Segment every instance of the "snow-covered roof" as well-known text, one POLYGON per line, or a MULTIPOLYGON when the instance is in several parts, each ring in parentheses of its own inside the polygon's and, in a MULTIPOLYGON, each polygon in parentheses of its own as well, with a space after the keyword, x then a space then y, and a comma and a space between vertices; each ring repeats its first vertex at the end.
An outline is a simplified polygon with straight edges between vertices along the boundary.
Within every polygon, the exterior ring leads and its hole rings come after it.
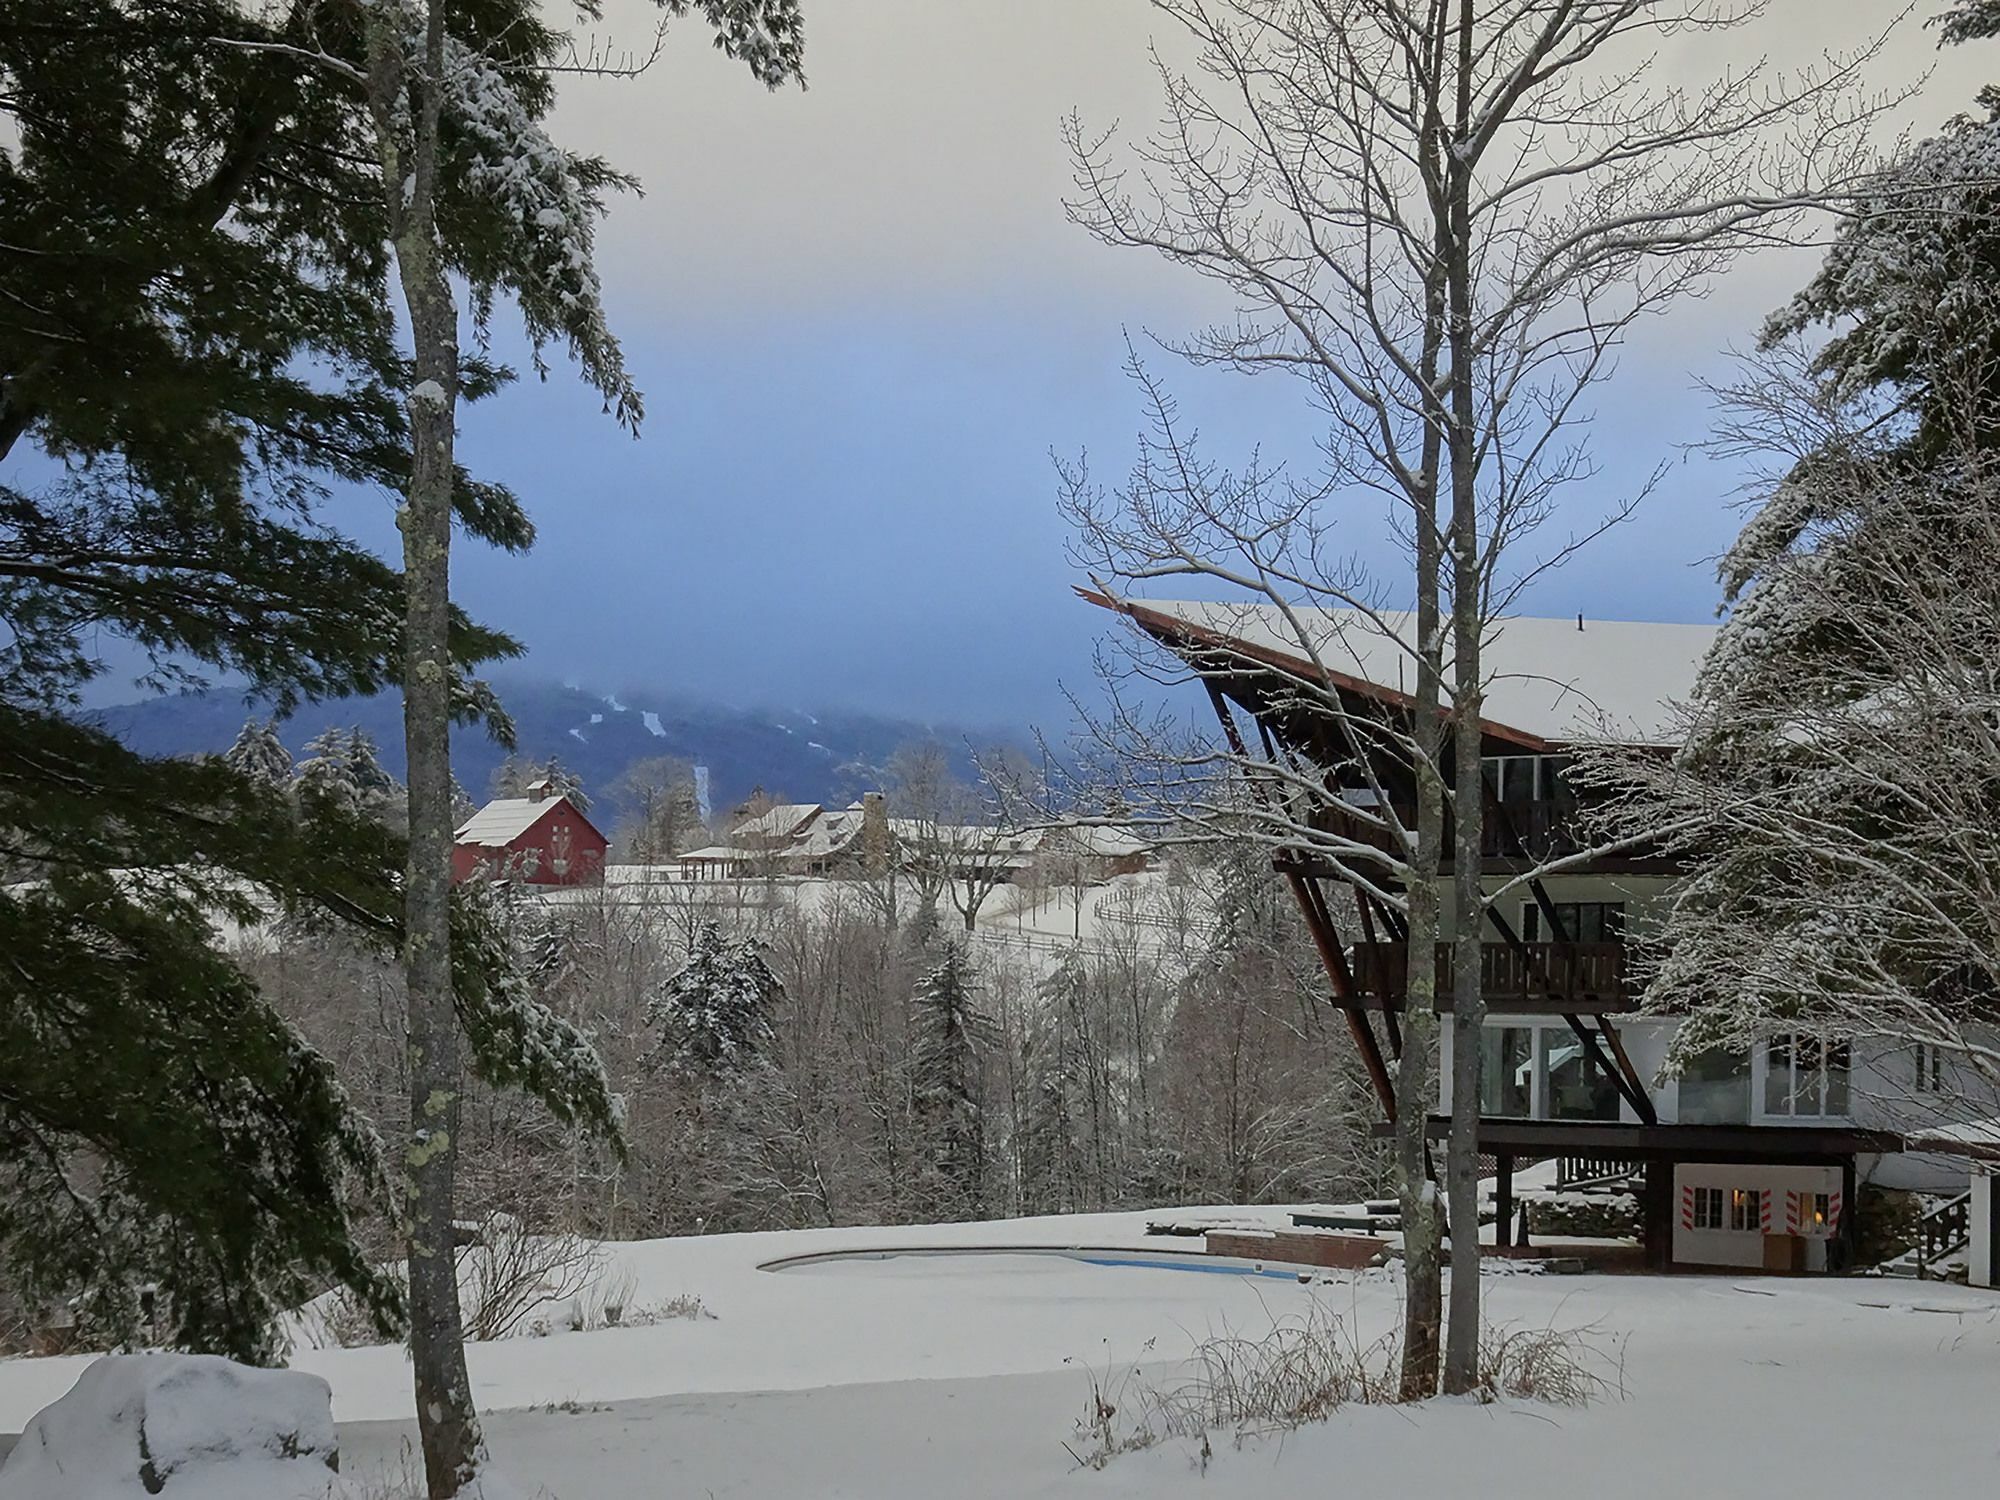
POLYGON ((557 804, 570 805, 564 797, 553 797, 544 799, 518 798, 497 799, 488 803, 456 830, 454 837, 456 843, 490 847, 504 847, 526 832, 557 804))
POLYGON ((859 804, 842 809, 825 811, 806 828, 802 839, 783 852, 787 854, 810 858, 828 857, 846 850, 861 833, 864 821, 864 811, 859 804))
POLYGON ((1109 825, 1076 825, 1059 830, 1063 837, 1083 853, 1099 858, 1120 858, 1148 852, 1156 846, 1128 829, 1109 825))
POLYGON ((1928 1151, 1988 1160, 2000 1160, 2000 1118, 1983 1118, 1952 1125, 1941 1126, 1910 1132, 1905 1139, 1905 1148, 1912 1151, 1928 1151))
POLYGON ((714 862, 751 863, 756 856, 753 852, 733 845, 713 845, 689 851, 673 857, 678 862, 714 862))
MULTIPOLYGON (((1515 616, 1494 621, 1487 632, 1482 662, 1487 678, 1484 718, 1495 733, 1552 743, 1597 742, 1664 744, 1678 740, 1673 708, 1688 695, 1718 627, 1705 625, 1515 616)), ((1356 610, 1299 610, 1295 624, 1273 605, 1113 599, 1086 591, 1089 600, 1128 613, 1142 626, 1186 639, 1236 647, 1281 670, 1308 673, 1319 667, 1340 685, 1407 698, 1415 689, 1414 661, 1405 643, 1413 639, 1414 615, 1390 610, 1372 616, 1356 610)))
POLYGON ((820 804, 777 804, 731 829, 731 840, 758 839, 784 839, 796 836, 803 826, 819 815, 823 810, 820 804))

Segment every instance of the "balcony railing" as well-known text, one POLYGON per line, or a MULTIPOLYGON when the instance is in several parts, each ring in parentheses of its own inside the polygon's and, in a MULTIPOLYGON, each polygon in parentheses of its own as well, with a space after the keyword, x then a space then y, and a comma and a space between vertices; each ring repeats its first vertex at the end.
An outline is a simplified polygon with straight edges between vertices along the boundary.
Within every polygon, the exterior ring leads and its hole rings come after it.
MULTIPOLYGON (((1486 943, 1481 946, 1481 991, 1489 1006, 1501 1010, 1600 1013, 1631 1008, 1625 984, 1625 946, 1620 942, 1562 944, 1548 943, 1486 943)), ((1371 1003, 1401 1010, 1407 995, 1407 946, 1391 943, 1356 943, 1352 950, 1352 965, 1358 994, 1371 1003)), ((1437 944, 1437 990, 1441 1009, 1449 1009, 1455 978, 1454 952, 1450 943, 1437 944)))

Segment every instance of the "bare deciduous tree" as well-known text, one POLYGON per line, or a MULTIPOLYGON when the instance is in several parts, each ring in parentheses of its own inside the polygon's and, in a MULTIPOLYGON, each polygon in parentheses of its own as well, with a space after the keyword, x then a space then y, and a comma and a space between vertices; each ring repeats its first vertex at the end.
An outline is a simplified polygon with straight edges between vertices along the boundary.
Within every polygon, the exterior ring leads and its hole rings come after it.
MULTIPOLYGON (((1163 389, 1135 363, 1153 423, 1130 483, 1107 498, 1081 464, 1064 468, 1064 505, 1080 530, 1079 559, 1107 588, 1203 577, 1266 609, 1240 625, 1312 666, 1289 686, 1295 712, 1321 717, 1352 751, 1343 765, 1276 765, 1227 745, 1151 744, 1155 766, 1249 769, 1265 790, 1260 837, 1327 861, 1407 925, 1408 1007, 1396 1090, 1401 1194, 1409 1253, 1403 1390, 1417 1397, 1435 1390, 1441 1302, 1438 1205, 1425 1167, 1424 1122, 1435 1093, 1436 941, 1449 914, 1455 951, 1453 1112, 1445 1182, 1452 1224, 1474 1226, 1481 1024, 1482 646, 1491 624, 1537 573, 1575 549, 1577 536, 1522 560, 1519 545, 1593 467, 1579 440, 1585 399, 1635 322, 1697 291, 1741 251, 1779 238, 1849 180, 1875 109, 1854 92, 1865 52, 1775 85, 1752 69, 1689 88, 1662 77, 1651 45, 1664 34, 1720 36, 1757 18, 1755 0, 1155 0, 1199 51, 1195 76, 1160 63, 1166 123, 1129 154, 1072 122, 1074 217, 1110 244, 1148 249, 1219 283, 1238 299, 1238 316, 1174 346, 1196 362, 1301 376, 1326 420, 1324 480, 1310 486, 1259 469, 1225 475, 1194 452, 1163 389), (1324 672, 1354 654, 1343 627, 1386 636, 1403 660, 1410 710, 1397 722, 1350 712, 1324 672), (1373 579, 1354 566, 1340 508, 1388 504, 1412 561, 1405 579, 1373 579), (1368 762, 1387 754, 1415 772, 1414 799, 1396 804, 1368 762), (1338 808, 1343 836, 1327 831, 1336 787, 1369 793, 1338 808), (1438 875, 1451 860, 1450 907, 1441 911, 1438 875)), ((1454 1392, 1473 1387, 1479 1338, 1477 1235, 1453 1236, 1453 1315, 1443 1383, 1454 1392)), ((1201 821, 1216 815, 1214 795, 1187 786, 1201 821)), ((1150 728, 1114 712, 1119 730, 1150 728)))

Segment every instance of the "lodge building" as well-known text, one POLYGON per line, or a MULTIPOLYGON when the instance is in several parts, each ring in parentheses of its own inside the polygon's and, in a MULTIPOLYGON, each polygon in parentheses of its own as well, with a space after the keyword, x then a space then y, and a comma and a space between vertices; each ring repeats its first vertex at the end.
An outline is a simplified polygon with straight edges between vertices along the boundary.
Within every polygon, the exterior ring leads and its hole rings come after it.
MULTIPOLYGON (((1516 1232, 1512 1182, 1518 1166, 1555 1160, 1557 1184, 1628 1187, 1639 1201, 1645 1263, 1655 1269, 1842 1270, 1858 1262, 1858 1195, 1868 1185, 1937 1195, 1921 1249, 1935 1258, 1971 1251, 1973 1279, 1991 1281, 1997 1208, 1988 1163, 2000 1158, 2000 1099, 1987 1083, 1935 1053, 1798 1032, 1766 1036, 1749 1054, 1707 1053, 1671 1079, 1661 1073, 1678 1018, 1641 1011, 1626 944, 1658 920, 1680 871, 1670 859, 1644 849, 1585 859, 1575 840, 1576 800, 1563 776, 1571 754, 1586 742, 1672 749, 1672 704, 1688 696, 1714 627, 1512 618, 1494 623, 1486 647, 1484 885, 1493 902, 1479 957, 1486 1009, 1478 1144, 1494 1181, 1495 1247, 1504 1254, 1516 1232)), ((1266 799, 1299 785, 1301 769, 1337 783, 1312 803, 1313 846, 1342 848, 1345 868, 1365 866, 1380 823, 1357 815, 1388 800, 1414 828, 1415 780, 1405 752, 1415 676, 1406 616, 1131 600, 1079 589, 1085 600, 1119 613, 1183 661, 1207 690, 1233 757, 1266 799)), ((1273 863, 1292 889, 1324 963, 1331 1004, 1344 1015, 1387 1119, 1395 1113, 1390 1077, 1400 1042, 1408 954, 1386 860, 1373 894, 1310 846, 1280 852, 1273 863)), ((1428 1129, 1442 1136, 1450 1109, 1451 1027, 1445 1026, 1438 1111, 1428 1129)), ((1439 1008, 1449 1011, 1453 934, 1447 924, 1438 951, 1439 1008)))

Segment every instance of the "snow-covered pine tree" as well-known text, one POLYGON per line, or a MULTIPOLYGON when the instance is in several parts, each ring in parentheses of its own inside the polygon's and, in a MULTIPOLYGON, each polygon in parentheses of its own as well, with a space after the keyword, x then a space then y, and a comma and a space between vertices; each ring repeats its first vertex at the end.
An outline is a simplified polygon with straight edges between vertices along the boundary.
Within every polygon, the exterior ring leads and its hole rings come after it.
POLYGON ((400 827, 403 816, 403 789, 381 764, 373 739, 357 726, 330 726, 306 744, 307 755, 295 767, 296 784, 301 795, 327 800, 341 809, 363 813, 393 827, 400 827))
MULTIPOLYGON (((405 966, 413 1141, 404 1163, 413 1366, 419 1432, 431 1500, 446 1500, 476 1486, 485 1455, 465 1365, 456 1270, 450 1250, 461 1072, 447 952, 451 877, 450 725, 459 714, 448 671, 454 626, 449 564, 455 513, 464 501, 455 446, 460 400, 478 393, 484 361, 462 358, 458 285, 467 285, 478 329, 485 330, 496 298, 507 297, 519 315, 539 369, 547 345, 560 342, 621 424, 636 430, 644 407, 605 314, 592 248, 606 193, 629 183, 601 160, 566 151, 550 137, 543 122, 554 101, 550 70, 564 43, 534 6, 450 7, 442 0, 403 0, 360 8, 362 66, 322 54, 318 60, 361 89, 371 133, 376 192, 412 357, 404 400, 412 464, 399 515, 405 584, 401 666, 409 786, 405 966)), ((701 14, 716 31, 716 45, 771 88, 801 78, 803 35, 797 0, 661 0, 668 15, 701 14)))
MULTIPOLYGON (((1719 568, 1730 609, 1691 694, 1685 743, 1672 764, 1604 751, 1585 773, 1621 796, 1610 812, 1616 832, 1653 833, 1689 863, 1657 940, 1648 1004, 1686 1014, 1669 1066, 1716 1047, 1739 1053, 1790 1030, 1955 1053, 1971 1072, 2000 1085, 2000 1056, 1984 1023, 2000 990, 2000 914, 1990 878, 2000 859, 2000 481, 2000 229, 1992 163, 2000 159, 2000 93, 1986 89, 1987 118, 1963 116, 1902 154, 1852 207, 1815 279, 1766 329, 1763 358, 1727 397, 1721 445, 1767 475, 1766 497, 1719 568)), ((1947 39, 1994 34, 2000 4, 1959 11, 1947 39)))
POLYGON ((224 754, 223 760, 234 769, 265 784, 286 789, 292 783, 293 761, 277 731, 275 718, 252 717, 246 721, 233 744, 224 754))
POLYGON ((304 756, 295 765, 295 780, 301 796, 324 800, 345 811, 361 811, 363 806, 362 790, 350 760, 352 731, 331 725, 307 743, 304 756))
POLYGON ((454 773, 451 777, 449 784, 452 807, 452 818, 455 827, 461 826, 479 810, 479 805, 475 802, 454 773))
POLYGON ((647 1023, 657 1036, 655 1059, 669 1068, 711 1078, 729 1078, 759 1067, 774 1036, 770 1013, 784 988, 752 940, 730 941, 713 921, 703 923, 684 966, 667 979, 647 1005, 647 1023))
POLYGON ((580 777, 560 761, 559 757, 552 754, 536 775, 531 775, 528 780, 547 779, 553 795, 565 796, 580 811, 587 812, 591 804, 580 777))
POLYGON ((357 789, 363 805, 371 809, 385 805, 402 795, 402 786, 381 764, 377 745, 369 734, 357 725, 348 731, 345 749, 345 757, 349 775, 357 789))
POLYGON ((1056 969, 1040 981, 1037 987, 1049 1039, 1045 1044, 1051 1079, 1060 1079, 1065 1111, 1073 1124, 1077 1155, 1075 1174, 1079 1206, 1105 1207, 1111 1190, 1113 1149, 1112 1124, 1115 1106, 1106 1028, 1092 1014, 1090 972, 1080 949, 1072 946, 1056 969))
POLYGON ((518 799, 525 796, 527 783, 533 779, 532 768, 524 765, 516 754, 509 752, 489 777, 488 793, 492 799, 518 799))
POLYGON ((1083 1205, 1083 1154, 1077 1126, 1077 1097, 1080 1090, 1074 1066, 1071 1041, 1064 1026, 1047 1018, 1024 1043, 1022 1065, 1029 1081, 1016 1131, 1015 1153, 1021 1212, 1032 1215, 1073 1212, 1083 1205))
POLYGON ((985 1208, 985 1142, 980 1063, 990 1036, 990 1024, 974 1008, 971 995, 972 974, 963 950, 957 943, 946 942, 938 965, 924 978, 913 1000, 914 1037, 910 1064, 914 1112, 928 1162, 920 1212, 940 1222, 978 1217, 985 1208))

